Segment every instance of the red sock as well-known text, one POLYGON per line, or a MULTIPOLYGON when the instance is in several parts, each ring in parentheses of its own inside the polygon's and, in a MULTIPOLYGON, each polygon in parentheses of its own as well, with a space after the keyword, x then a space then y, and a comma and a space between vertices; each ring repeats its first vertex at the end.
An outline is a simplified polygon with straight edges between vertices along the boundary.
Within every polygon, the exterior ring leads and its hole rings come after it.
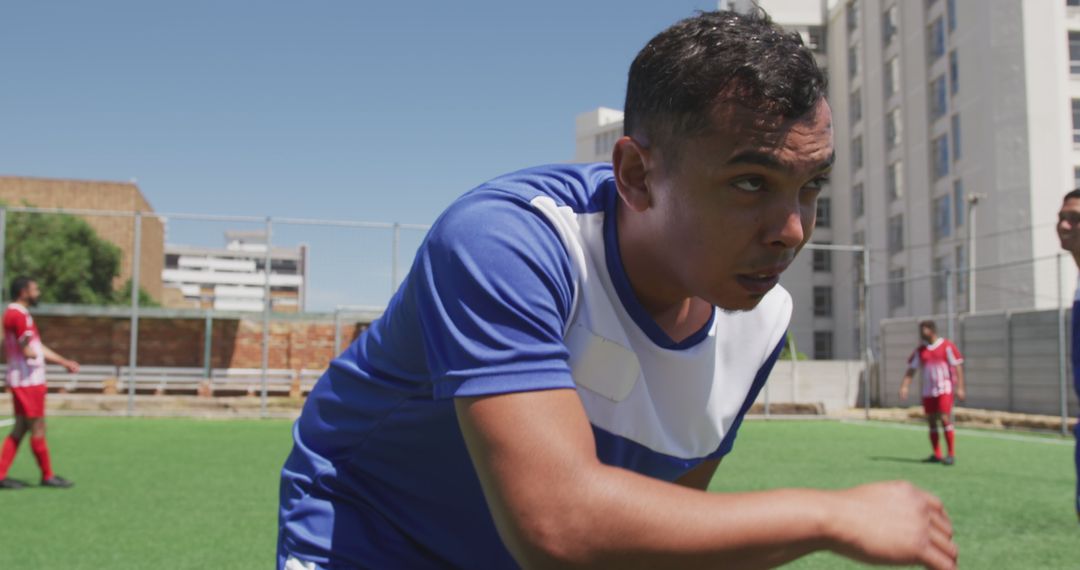
POLYGON ((945 425, 945 435, 948 451, 949 456, 954 456, 954 447, 955 441, 953 424, 947 423, 945 425))
POLYGON ((0 450, 0 480, 6 478, 9 469, 15 457, 20 441, 10 436, 6 437, 0 450))
POLYGON ((939 432, 935 429, 930 429, 930 440, 932 445, 934 456, 941 459, 942 455, 939 439, 939 432))
POLYGON ((30 442, 32 450, 36 458, 42 473, 42 480, 47 480, 53 477, 49 453, 45 437, 32 437, 30 442))

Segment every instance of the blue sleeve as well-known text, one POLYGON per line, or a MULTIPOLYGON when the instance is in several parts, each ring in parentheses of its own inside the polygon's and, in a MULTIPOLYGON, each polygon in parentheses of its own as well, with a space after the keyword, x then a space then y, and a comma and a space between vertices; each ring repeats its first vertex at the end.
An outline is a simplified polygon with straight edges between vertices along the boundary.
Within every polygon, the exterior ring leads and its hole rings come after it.
POLYGON ((435 398, 476 396, 523 391, 574 387, 567 361, 569 355, 562 338, 572 308, 574 285, 568 253, 552 225, 532 206, 520 198, 493 191, 470 193, 457 201, 438 219, 419 254, 417 305, 435 398))
POLYGON ((756 375, 750 390, 733 424, 721 443, 717 451, 708 456, 708 460, 725 456, 732 450, 737 433, 746 414, 756 400, 767 380, 786 343, 787 334, 785 333, 759 370, 756 375))

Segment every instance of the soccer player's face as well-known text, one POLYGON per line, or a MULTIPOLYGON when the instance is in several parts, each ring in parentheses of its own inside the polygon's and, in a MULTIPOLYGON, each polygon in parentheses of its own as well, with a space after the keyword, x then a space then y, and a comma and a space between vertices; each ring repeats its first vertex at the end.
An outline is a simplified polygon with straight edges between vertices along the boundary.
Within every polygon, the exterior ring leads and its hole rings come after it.
POLYGON ((26 300, 30 306, 37 306, 40 296, 40 292, 37 282, 31 281, 28 285, 26 289, 26 300))
POLYGON ((659 158, 660 167, 649 172, 656 218, 660 220, 657 234, 669 256, 671 274, 689 294, 728 310, 750 310, 778 283, 779 277, 811 236, 814 227, 818 195, 826 184, 833 157, 831 110, 823 99, 810 112, 796 119, 785 119, 751 110, 736 103, 720 103, 713 111, 710 132, 681 142, 671 165, 659 158))
POLYGON ((1073 199, 1065 200, 1058 214, 1057 232, 1062 248, 1074 253, 1080 253, 1080 199, 1073 199))

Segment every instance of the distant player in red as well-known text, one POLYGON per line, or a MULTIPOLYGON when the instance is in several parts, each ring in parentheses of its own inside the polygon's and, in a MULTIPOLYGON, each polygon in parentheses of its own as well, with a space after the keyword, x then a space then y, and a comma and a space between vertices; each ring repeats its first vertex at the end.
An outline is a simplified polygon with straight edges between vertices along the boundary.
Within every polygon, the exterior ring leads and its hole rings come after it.
POLYGON ((46 361, 62 365, 71 372, 77 372, 80 366, 77 362, 64 358, 43 344, 28 307, 36 305, 40 294, 37 282, 25 277, 18 277, 12 282, 11 289, 12 302, 3 314, 4 343, 6 353, 7 373, 6 381, 11 393, 14 406, 15 422, 13 429, 0 448, 0 489, 17 489, 25 486, 21 482, 7 478, 7 474, 23 436, 30 431, 30 445, 42 473, 42 486, 64 488, 71 487, 73 483, 53 473, 45 437, 45 403, 46 389, 45 366, 46 361))
POLYGON ((965 399, 963 367, 964 359, 958 348, 949 340, 938 336, 935 322, 927 320, 920 323, 920 336, 923 342, 912 354, 900 390, 900 399, 906 401, 910 384, 915 370, 921 370, 923 407, 928 420, 933 454, 926 461, 931 462, 940 462, 952 466, 955 462, 955 451, 954 430, 951 417, 954 393, 961 402, 965 399), (939 421, 944 430, 949 454, 943 458, 937 427, 939 421))

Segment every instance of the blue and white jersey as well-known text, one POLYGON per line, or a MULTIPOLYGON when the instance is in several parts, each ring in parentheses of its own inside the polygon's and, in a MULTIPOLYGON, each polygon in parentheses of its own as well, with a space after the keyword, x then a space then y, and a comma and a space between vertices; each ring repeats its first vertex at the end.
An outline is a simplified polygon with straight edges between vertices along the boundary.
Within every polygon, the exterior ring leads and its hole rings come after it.
POLYGON ((635 298, 621 261, 616 234, 616 189, 609 164, 547 166, 514 173, 484 184, 461 197, 437 220, 419 250, 409 273, 383 315, 333 362, 312 392, 294 429, 294 446, 281 475, 279 565, 289 556, 320 565, 375 568, 516 568, 516 564, 499 539, 455 416, 453 398, 550 389, 576 389, 591 422, 600 461, 672 482, 703 461, 729 453, 743 417, 761 389, 781 349, 791 313, 791 296, 778 285, 751 311, 734 313, 717 310, 701 330, 679 343, 666 336, 635 298))

